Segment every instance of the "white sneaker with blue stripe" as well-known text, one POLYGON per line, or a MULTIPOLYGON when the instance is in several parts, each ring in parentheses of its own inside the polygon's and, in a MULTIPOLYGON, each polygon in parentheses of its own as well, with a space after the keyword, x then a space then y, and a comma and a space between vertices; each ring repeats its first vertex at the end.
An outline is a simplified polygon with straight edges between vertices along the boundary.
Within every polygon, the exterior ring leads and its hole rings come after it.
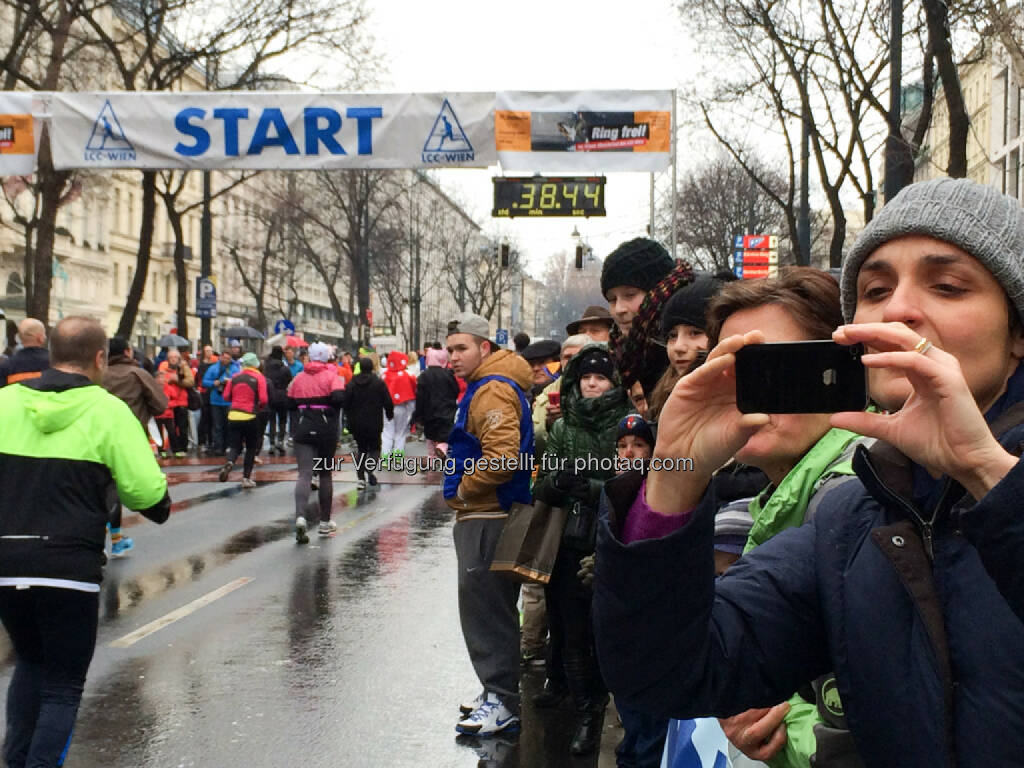
POLYGON ((512 732, 518 730, 520 726, 519 716, 511 712, 500 700, 496 694, 488 693, 482 704, 456 725, 456 729, 459 733, 486 736, 504 732, 512 732))

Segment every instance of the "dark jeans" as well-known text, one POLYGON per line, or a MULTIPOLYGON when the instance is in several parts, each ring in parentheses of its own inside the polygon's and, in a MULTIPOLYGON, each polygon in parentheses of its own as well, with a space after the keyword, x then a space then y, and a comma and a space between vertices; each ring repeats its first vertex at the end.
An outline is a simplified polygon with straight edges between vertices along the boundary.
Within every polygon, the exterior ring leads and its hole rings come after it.
POLYGON ((262 422, 258 417, 247 421, 228 421, 228 428, 229 446, 227 452, 227 460, 233 463, 238 457, 244 445, 245 452, 243 468, 243 476, 247 478, 251 477, 255 459, 261 446, 263 437, 262 422))
POLYGON ((311 480, 314 473, 314 465, 317 459, 321 459, 320 467, 316 473, 319 479, 318 500, 321 522, 330 521, 333 490, 333 466, 335 441, 329 440, 314 444, 296 442, 294 446, 298 472, 294 494, 296 518, 304 516, 311 489, 311 480))
POLYGON ((98 619, 98 594, 59 588, 34 587, 27 589, 0 586, 0 618, 10 637, 14 648, 16 661, 7 696, 4 759, 8 768, 48 768, 62 765, 68 749, 96 639, 98 619))
POLYGON ((661 765, 669 720, 626 708, 616 701, 616 708, 623 726, 624 736, 615 750, 618 768, 657 768, 661 765))
POLYGON ((122 524, 123 508, 117 492, 116 484, 112 482, 108 486, 106 494, 106 503, 108 511, 108 523, 112 529, 120 529, 122 524))
MULTIPOLYGON (((577 575, 580 559, 589 553, 567 547, 563 544, 558 553, 550 581, 545 590, 549 626, 552 640, 557 646, 550 655, 557 658, 560 652, 565 676, 578 706, 587 700, 598 705, 607 698, 607 690, 597 665, 591 617, 592 589, 583 584, 577 575)), ((557 672, 549 671, 549 677, 557 677, 557 672)))
POLYGON ((372 459, 375 467, 379 463, 381 450, 381 442, 380 435, 377 434, 373 436, 355 435, 356 443, 357 447, 355 459, 357 478, 362 480, 369 476, 369 478, 375 478, 374 472, 367 470, 364 463, 367 458, 372 459))
POLYGON ((171 452, 184 452, 188 450, 189 432, 188 419, 190 414, 186 405, 173 408, 173 419, 157 419, 158 426, 167 430, 171 452))
POLYGON ((212 415, 209 392, 201 392, 202 403, 197 438, 199 446, 209 448, 213 448, 213 432, 212 415))
POLYGON ((227 417, 229 406, 211 405, 213 440, 213 448, 215 453, 222 456, 226 448, 227 432, 227 417))
POLYGON ((272 447, 279 444, 283 444, 287 433, 288 410, 286 404, 271 406, 269 425, 269 439, 272 447))

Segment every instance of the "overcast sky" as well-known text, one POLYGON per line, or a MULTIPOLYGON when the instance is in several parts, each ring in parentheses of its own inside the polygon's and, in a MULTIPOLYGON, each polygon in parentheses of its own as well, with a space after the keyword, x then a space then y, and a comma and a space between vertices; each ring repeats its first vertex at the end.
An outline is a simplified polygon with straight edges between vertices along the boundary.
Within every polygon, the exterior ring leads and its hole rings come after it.
MULTIPOLYGON (((483 3, 478 0, 448 0, 411 3, 407 0, 367 0, 376 52, 385 57, 390 74, 382 90, 398 92, 625 89, 639 90, 670 89, 685 81, 689 46, 677 13, 669 0, 521 0, 483 3)), ((443 185, 454 192, 486 230, 506 234, 526 251, 532 271, 537 275, 549 253, 575 246, 570 235, 575 225, 599 255, 605 255, 622 240, 645 234, 649 208, 649 175, 645 173, 609 173, 606 194, 607 217, 584 219, 561 218, 502 221, 491 219, 492 178, 500 170, 496 167, 486 171, 455 169, 437 172, 443 185)), ((668 190, 667 176, 659 182, 668 190)))

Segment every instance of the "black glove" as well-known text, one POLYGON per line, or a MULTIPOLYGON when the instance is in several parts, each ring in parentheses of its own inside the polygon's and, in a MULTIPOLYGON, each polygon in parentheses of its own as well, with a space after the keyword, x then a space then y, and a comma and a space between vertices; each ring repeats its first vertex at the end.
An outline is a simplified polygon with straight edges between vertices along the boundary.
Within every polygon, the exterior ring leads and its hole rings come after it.
POLYGON ((559 492, 575 496, 584 496, 589 490, 589 483, 588 479, 579 475, 573 471, 567 470, 561 470, 554 476, 553 485, 559 492))

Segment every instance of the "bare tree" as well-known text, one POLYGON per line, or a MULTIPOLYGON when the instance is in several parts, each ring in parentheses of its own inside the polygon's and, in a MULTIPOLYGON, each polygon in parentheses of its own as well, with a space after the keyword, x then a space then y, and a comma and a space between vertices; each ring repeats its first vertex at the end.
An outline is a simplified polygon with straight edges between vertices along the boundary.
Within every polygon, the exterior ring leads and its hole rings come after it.
MULTIPOLYGON (((707 127, 765 193, 784 209, 791 242, 796 242, 795 195, 799 157, 799 134, 806 114, 811 158, 818 186, 827 200, 831 221, 830 263, 838 265, 844 244, 846 217, 843 200, 854 194, 861 200, 865 222, 873 217, 875 202, 874 166, 885 135, 888 65, 888 4, 877 0, 859 4, 848 0, 813 0, 811 7, 778 0, 683 0, 679 6, 692 27, 701 30, 701 40, 718 70, 707 74, 711 92, 689 98, 707 127), (750 130, 750 118, 770 114, 785 159, 789 190, 783 193, 760 174, 741 134, 750 130)), ((937 65, 950 112, 952 146, 949 174, 964 175, 967 125, 952 52, 951 21, 946 5, 939 0, 923 0, 917 8, 922 17, 910 26, 907 37, 924 45, 918 57, 927 91, 925 103, 906 141, 907 152, 917 152, 931 117, 931 85, 937 65)))
MULTIPOLYGON (((102 47, 123 90, 168 90, 184 79, 193 68, 214 65, 221 74, 214 87, 224 89, 256 88, 283 79, 266 71, 273 61, 310 49, 349 52, 360 34, 365 15, 359 0, 325 3, 320 0, 251 0, 226 14, 217 0, 157 0, 122 11, 121 24, 109 25, 109 19, 98 14, 89 14, 83 18, 102 47)), ((148 274, 156 211, 157 171, 142 171, 142 215, 135 273, 118 328, 119 335, 131 335, 148 274)))
MULTIPOLYGON (((730 269, 732 265, 732 237, 739 234, 770 233, 787 235, 785 209, 777 202, 787 195, 788 180, 780 173, 751 159, 751 174, 728 155, 721 153, 703 164, 682 180, 677 195, 677 239, 693 262, 708 270, 730 269), (761 179, 775 194, 767 194, 751 176, 761 179)), ((661 218, 671 220, 671 209, 661 211, 661 218)))
MULTIPOLYGON (((3 89, 10 90, 20 86, 39 91, 54 91, 68 84, 67 72, 75 70, 66 63, 76 60, 80 45, 73 37, 73 27, 80 17, 84 4, 67 0, 0 0, 0 6, 5 6, 13 20, 12 28, 0 36, 2 57, 0 61, 3 89)), ((60 208, 74 192, 75 173, 54 170, 48 139, 48 129, 43 127, 35 178, 25 180, 25 188, 33 197, 28 217, 20 216, 18 207, 10 205, 24 236, 24 280, 26 299, 26 315, 48 323, 57 214, 60 208)))
MULTIPOLYGON (((188 338, 188 323, 187 300, 189 284, 187 275, 186 256, 186 246, 184 232, 184 219, 187 214, 200 208, 204 203, 201 199, 190 202, 182 202, 182 196, 186 189, 188 178, 188 172, 163 171, 158 173, 157 192, 164 205, 164 209, 174 237, 173 254, 176 282, 176 311, 178 334, 188 338)), ((217 199, 252 178, 256 173, 242 173, 233 178, 227 176, 224 184, 210 195, 211 200, 217 199)))
POLYGON ((295 194, 289 200, 297 226, 295 233, 296 244, 325 285, 335 319, 342 326, 345 340, 352 340, 353 325, 362 329, 370 302, 371 276, 377 263, 377 249, 380 244, 382 255, 390 253, 396 224, 401 218, 400 199, 404 193, 401 174, 393 171, 352 170, 348 171, 320 171, 304 175, 302 196, 295 194), (356 288, 349 292, 348 313, 343 309, 338 288, 343 280, 356 288))
POLYGON ((540 296, 541 306, 538 318, 538 328, 548 328, 554 331, 556 336, 561 336, 567 324, 580 317, 587 306, 605 303, 599 288, 599 267, 594 271, 588 266, 582 271, 576 270, 573 256, 567 251, 563 250, 552 254, 547 260, 541 278, 544 287, 540 296))

